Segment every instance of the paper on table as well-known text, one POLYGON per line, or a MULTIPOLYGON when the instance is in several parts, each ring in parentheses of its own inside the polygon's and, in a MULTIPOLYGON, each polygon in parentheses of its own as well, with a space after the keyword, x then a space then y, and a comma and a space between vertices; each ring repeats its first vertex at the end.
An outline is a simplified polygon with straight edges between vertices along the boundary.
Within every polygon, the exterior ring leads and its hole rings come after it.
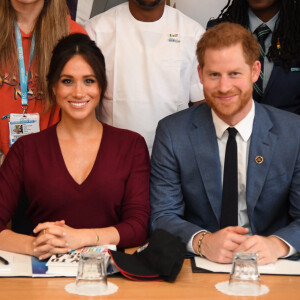
MULTIPOLYGON (((26 255, 9 252, 0 250, 0 256, 6 259, 9 263, 10 268, 2 268, 0 266, 0 277, 76 277, 77 271, 77 263, 75 266, 75 270, 73 267, 71 274, 67 267, 61 268, 60 272, 54 273, 49 273, 48 268, 46 264, 47 260, 40 261, 39 259, 33 256, 26 255)), ((86 247, 72 252, 90 251, 95 248, 95 251, 102 249, 103 252, 105 247, 115 250, 117 246, 113 245, 105 245, 97 247, 91 247, 92 249, 86 247)), ((113 274, 118 272, 117 268, 111 265, 113 264, 108 264, 108 274, 113 274)))
POLYGON ((0 269, 0 276, 10 277, 21 276, 32 276, 31 260, 31 256, 14 253, 0 250, 0 255, 6 259, 11 267, 9 271, 0 269))
MULTIPOLYGON (((289 275, 300 275, 300 261, 293 261, 285 259, 280 259, 275 263, 266 265, 258 267, 260 274, 268 274, 289 275)), ((209 261, 209 260, 200 257, 196 257, 194 258, 196 267, 219 273, 230 273, 231 271, 232 264, 221 264, 209 261)))

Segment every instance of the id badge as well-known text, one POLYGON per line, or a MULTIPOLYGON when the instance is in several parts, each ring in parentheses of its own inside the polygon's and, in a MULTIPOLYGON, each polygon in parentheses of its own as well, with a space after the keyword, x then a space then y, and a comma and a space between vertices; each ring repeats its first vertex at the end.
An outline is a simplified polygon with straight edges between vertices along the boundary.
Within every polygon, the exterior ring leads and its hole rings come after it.
POLYGON ((30 114, 10 114, 9 131, 9 136, 10 148, 19 137, 33 133, 39 132, 40 130, 40 124, 39 120, 40 118, 38 113, 34 113, 30 114))

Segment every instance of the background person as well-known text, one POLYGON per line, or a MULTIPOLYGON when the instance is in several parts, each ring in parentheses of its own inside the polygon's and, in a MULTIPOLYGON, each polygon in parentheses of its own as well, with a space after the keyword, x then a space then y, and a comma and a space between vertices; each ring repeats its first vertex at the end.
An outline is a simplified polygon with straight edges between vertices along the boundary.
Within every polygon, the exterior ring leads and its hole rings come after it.
POLYGON ((100 123, 96 118, 95 109, 106 90, 106 81, 104 57, 98 47, 85 34, 75 34, 62 39, 54 50, 48 74, 48 88, 51 104, 60 106, 61 112, 61 119, 58 124, 38 133, 28 135, 19 139, 12 147, 0 169, 0 222, 1 226, 0 241, 0 249, 25 254, 35 255, 42 259, 49 257, 52 253, 63 253, 76 248, 106 244, 115 244, 122 248, 137 246, 145 241, 148 230, 149 208, 149 155, 145 141, 139 134, 100 123), (35 237, 16 233, 4 227, 17 208, 19 196, 25 193, 29 203, 27 214, 35 227, 34 231, 35 237))
POLYGON ((260 35, 264 39, 265 55, 261 56, 263 62, 262 97, 258 93, 254 91, 254 99, 262 103, 274 106, 278 108, 300 114, 300 43, 298 42, 300 38, 300 21, 299 17, 300 11, 300 1, 288 0, 263 0, 259 1, 253 0, 229 0, 217 19, 209 21, 207 27, 209 28, 218 23, 227 21, 240 24, 251 31, 256 36, 260 35), (258 29, 264 23, 268 29, 268 33, 264 34, 258 29))
POLYGON ((136 131, 143 135, 151 152, 156 127, 159 120, 168 115, 188 107, 189 101, 195 102, 203 99, 202 88, 197 75, 197 63, 195 54, 196 44, 204 30, 201 25, 184 15, 180 11, 165 5, 165 0, 131 0, 113 8, 93 18, 86 23, 85 27, 89 35, 96 43, 103 52, 107 65, 108 89, 100 108, 100 120, 108 124, 118 127, 136 131))
POLYGON ((0 0, 0 100, 0 163, 9 150, 9 115, 12 113, 22 114, 25 107, 28 114, 35 113, 40 113, 40 130, 44 129, 55 123, 59 120, 59 109, 53 106, 53 111, 45 112, 47 107, 48 102, 46 88, 46 78, 52 50, 60 38, 67 35, 71 32, 80 32, 85 33, 83 27, 71 20, 68 14, 68 9, 65 1, 57 0, 50 0, 46 1, 42 0, 29 1, 21 0, 0 0), (24 61, 24 75, 28 74, 28 79, 24 86, 24 92, 28 91, 28 105, 21 104, 20 65, 24 61), (20 30, 20 47, 23 52, 23 59, 19 60, 17 54, 19 50, 17 46, 16 31, 20 30), (31 43, 35 34, 35 44, 31 43), (32 49, 32 55, 29 54, 32 49))
POLYGON ((257 252, 259 265, 273 262, 280 258, 300 251, 300 143, 300 116, 257 103, 252 100, 252 86, 260 74, 259 46, 252 34, 240 25, 229 23, 222 23, 208 30, 199 42, 197 48, 197 55, 199 63, 199 75, 203 86, 206 102, 168 117, 158 123, 151 161, 151 181, 150 185, 151 229, 164 228, 177 235, 187 244, 188 251, 198 254, 218 263, 231 263, 234 252, 257 252), (235 153, 235 157, 229 156, 235 153))

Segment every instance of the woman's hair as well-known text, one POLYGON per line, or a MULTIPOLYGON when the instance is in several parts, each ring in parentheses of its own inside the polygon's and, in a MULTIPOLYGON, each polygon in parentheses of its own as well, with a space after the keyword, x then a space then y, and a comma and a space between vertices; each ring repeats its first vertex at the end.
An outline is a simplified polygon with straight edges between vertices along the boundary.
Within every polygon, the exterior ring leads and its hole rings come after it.
MULTIPOLYGON (((279 17, 272 37, 272 41, 267 55, 269 59, 278 65, 282 65, 285 69, 289 69, 294 64, 300 66, 300 0, 278 0, 279 10, 280 8, 279 17), (277 48, 278 41, 280 44, 280 52, 277 48)), ((230 22, 237 23, 248 29, 249 27, 248 7, 249 7, 247 0, 228 0, 227 5, 222 10, 217 19, 218 22, 230 22)))
POLYGON ((105 66, 105 60, 103 55, 100 49, 96 46, 95 42, 90 39, 87 35, 79 33, 75 33, 77 34, 72 34, 60 40, 54 49, 47 77, 48 85, 48 91, 50 104, 52 108, 56 101, 55 96, 53 92, 53 88, 60 78, 62 71, 66 64, 70 59, 76 55, 83 57, 93 70, 95 74, 99 87, 101 91, 100 99, 101 101, 106 91, 107 86, 107 82, 105 66))
POLYGON ((224 22, 217 25, 209 29, 204 33, 202 37, 198 43, 196 52, 200 68, 204 68, 205 53, 208 48, 213 49, 219 49, 241 44, 243 51, 244 58, 247 64, 252 67, 253 63, 259 58, 260 53, 260 49, 259 45, 257 41, 251 32, 240 25, 228 22, 224 22))
MULTIPOLYGON (((47 89, 46 77, 51 56, 51 53, 58 40, 69 34, 68 8, 65 0, 44 0, 44 6, 36 22, 34 29, 36 37, 35 40, 35 51, 33 63, 34 69, 38 76, 38 89, 46 95, 47 89)), ((11 4, 11 0, 1 0, 0 5, 0 79, 6 71, 10 74, 19 74, 17 59, 17 53, 14 30, 14 21, 16 21, 16 13, 11 4)))

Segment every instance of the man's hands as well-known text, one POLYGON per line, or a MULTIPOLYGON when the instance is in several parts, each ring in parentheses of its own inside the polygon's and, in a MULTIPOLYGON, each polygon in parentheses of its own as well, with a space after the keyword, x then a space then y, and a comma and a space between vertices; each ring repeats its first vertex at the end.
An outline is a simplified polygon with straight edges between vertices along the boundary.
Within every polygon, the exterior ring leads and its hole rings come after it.
MULTIPOLYGON (((249 230, 238 225, 233 227, 227 227, 216 232, 207 234, 202 240, 201 249, 202 254, 209 260, 219 263, 231 263, 235 252, 250 252, 258 254, 258 264, 261 265, 275 262, 280 257, 287 255, 289 251, 289 248, 286 243, 274 236, 267 237, 257 236, 259 235, 249 236, 245 235, 249 230)), ((197 246, 201 233, 200 233, 194 237, 193 246, 194 250, 197 252, 197 246)))
POLYGON ((258 254, 258 264, 261 265, 267 264, 275 262, 279 258, 285 256, 289 253, 289 246, 280 239, 275 236, 264 237, 256 235, 252 236, 249 236, 247 240, 238 247, 235 252, 250 252, 258 254))

